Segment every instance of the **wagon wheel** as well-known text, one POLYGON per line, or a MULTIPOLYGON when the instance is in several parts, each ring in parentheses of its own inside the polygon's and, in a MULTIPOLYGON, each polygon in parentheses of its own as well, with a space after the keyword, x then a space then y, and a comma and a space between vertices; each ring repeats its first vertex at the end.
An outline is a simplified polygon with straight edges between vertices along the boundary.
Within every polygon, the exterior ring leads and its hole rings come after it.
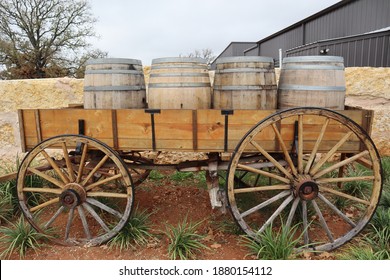
POLYGON ((263 231, 269 226, 276 232, 283 226, 288 228, 290 233, 300 240, 297 247, 314 249, 320 251, 328 251, 339 247, 359 233, 370 220, 378 203, 382 186, 380 158, 371 139, 359 125, 343 115, 326 109, 314 108, 298 108, 276 113, 261 121, 245 135, 236 148, 229 166, 227 178, 227 191, 231 212, 242 230, 253 238, 260 238, 263 231), (243 159, 246 153, 255 150, 259 152, 265 157, 264 163, 272 163, 273 168, 260 168, 250 161, 246 162, 243 159), (239 180, 248 182, 243 188, 242 182, 237 183, 237 173, 246 175, 239 180), (279 150, 279 158, 270 152, 279 150))
POLYGON ((37 231, 48 234, 54 242, 65 245, 78 245, 97 246, 109 240, 120 231, 129 218, 133 204, 133 187, 132 180, 124 163, 111 148, 101 142, 85 136, 71 135, 64 135, 51 138, 40 143, 29 152, 24 159, 19 169, 17 180, 17 189, 20 206, 26 218, 37 231))

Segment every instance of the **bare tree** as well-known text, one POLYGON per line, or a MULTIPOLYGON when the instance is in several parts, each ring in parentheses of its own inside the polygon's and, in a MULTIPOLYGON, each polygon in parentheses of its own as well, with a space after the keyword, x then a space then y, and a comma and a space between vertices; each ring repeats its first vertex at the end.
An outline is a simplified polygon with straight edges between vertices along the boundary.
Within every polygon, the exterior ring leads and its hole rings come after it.
POLYGON ((90 45, 87 40, 95 35, 93 26, 96 21, 91 12, 91 8, 87 0, 0 0, 0 63, 3 69, 1 77, 6 79, 21 78, 36 78, 55 77, 75 74, 79 68, 78 64, 88 51, 90 45))
POLYGON ((205 48, 207 49, 197 50, 197 49, 190 53, 186 55, 179 55, 182 57, 191 57, 202 58, 206 60, 208 65, 209 65, 212 63, 216 56, 214 55, 212 50, 209 48, 205 48))

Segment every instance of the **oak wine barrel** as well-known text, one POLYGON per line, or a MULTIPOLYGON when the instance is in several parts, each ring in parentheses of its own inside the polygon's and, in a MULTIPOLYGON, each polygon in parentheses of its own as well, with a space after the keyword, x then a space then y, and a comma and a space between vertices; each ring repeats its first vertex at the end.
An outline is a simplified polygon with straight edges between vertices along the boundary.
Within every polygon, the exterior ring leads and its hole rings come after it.
POLYGON ((280 75, 278 90, 278 108, 283 109, 296 107, 309 106, 322 107, 335 110, 343 110, 344 106, 346 89, 343 57, 331 56, 298 56, 296 57, 288 57, 283 59, 283 64, 280 75))
POLYGON ((84 108, 89 109, 112 109, 135 108, 146 108, 146 95, 145 84, 141 61, 133 59, 113 58, 103 58, 101 59, 92 59, 87 61, 84 82, 84 108))
POLYGON ((176 57, 170 57, 166 58, 161 58, 153 59, 152 62, 148 88, 148 107, 154 109, 209 109, 211 106, 211 89, 207 65, 205 60, 200 58, 176 57))
POLYGON ((213 91, 213 107, 216 109, 276 109, 277 103, 277 88, 274 65, 273 59, 268 57, 252 56, 238 56, 236 57, 225 57, 219 58, 216 62, 216 67, 213 91))

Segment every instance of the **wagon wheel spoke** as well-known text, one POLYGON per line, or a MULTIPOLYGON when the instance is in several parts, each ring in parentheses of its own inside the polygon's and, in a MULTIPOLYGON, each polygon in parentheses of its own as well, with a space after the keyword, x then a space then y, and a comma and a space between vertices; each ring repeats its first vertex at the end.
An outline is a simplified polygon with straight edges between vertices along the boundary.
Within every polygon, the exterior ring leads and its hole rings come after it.
POLYGON ((37 231, 47 233, 52 241, 68 246, 79 245, 95 246, 107 241, 117 234, 126 223, 132 211, 134 187, 126 165, 120 157, 110 148, 97 140, 85 136, 73 135, 65 135, 48 139, 39 144, 28 153, 19 168, 17 184, 18 197, 22 209, 27 219, 37 231), (33 163, 43 159, 47 163, 36 168, 33 163), (55 154, 55 158, 50 157, 47 151, 49 150, 55 154), (78 147, 81 143, 82 147, 79 154, 78 147))
POLYGON ((288 151, 285 143, 280 133, 280 132, 275 123, 273 123, 272 126, 278 141, 280 145, 287 162, 288 162, 289 166, 292 171, 293 175, 297 176, 297 170, 294 164, 288 151))
POLYGON ((43 208, 59 202, 59 198, 55 198, 40 204, 31 208, 30 209, 31 212, 34 212, 43 208))
POLYGON ((270 225, 275 219, 286 207, 294 198, 293 195, 291 195, 287 197, 283 202, 271 216, 262 226, 259 230, 258 233, 260 233, 264 231, 266 227, 270 225))
POLYGON ((76 181, 76 183, 80 183, 82 177, 84 172, 85 165, 88 149, 88 144, 86 143, 84 143, 82 153, 81 159, 79 165, 78 173, 76 181))
POLYGON ((64 188, 64 183, 43 172, 42 172, 37 169, 33 167, 28 167, 28 171, 35 174, 36 175, 49 182, 55 185, 60 188, 64 188))
POLYGON ((331 242, 334 242, 334 239, 332 234, 326 222, 326 221, 323 216, 320 209, 315 200, 311 200, 312 204, 319 218, 319 220, 328 237, 331 242))
POLYGON ((87 202, 90 204, 94 205, 107 212, 121 219, 122 218, 122 214, 119 212, 102 203, 97 200, 89 198, 87 198, 87 202))
POLYGON ((330 120, 329 118, 326 118, 320 132, 319 136, 318 136, 317 140, 308 160, 305 170, 305 174, 308 174, 310 169, 311 168, 315 158, 326 131, 330 120))
POLYGON ((324 164, 328 159, 334 155, 337 151, 348 139, 352 134, 353 132, 350 131, 324 156, 310 171, 309 173, 312 175, 314 175, 324 164))
POLYGON ((65 235, 64 237, 65 241, 69 239, 70 229, 73 221, 74 213, 74 208, 71 208, 69 211, 68 217, 65 230, 65 235))
POLYGON ((89 241, 92 237, 91 233, 90 232, 87 220, 82 206, 78 206, 77 208, 80 218, 81 219, 85 234, 88 240, 89 238, 89 241))
POLYGON ((291 174, 273 157, 267 152, 256 142, 254 141, 249 142, 263 155, 271 162, 275 165, 276 169, 277 168, 283 173, 290 179, 292 179, 293 178, 291 174))
POLYGON ((309 234, 309 230, 308 217, 307 212, 308 214, 307 207, 307 202, 303 200, 302 203, 302 221, 304 242, 305 245, 308 246, 310 241, 309 234))
POLYGON ((231 213, 244 232, 255 239, 265 228, 272 227, 272 231, 278 231, 283 227, 294 228, 293 233, 297 232, 296 237, 303 239, 297 245, 304 244, 305 248, 321 251, 332 250, 344 244, 358 234, 368 222, 378 204, 382 181, 379 156, 372 141, 362 128, 345 116, 329 110, 314 108, 297 108, 276 113, 260 122, 249 131, 240 142, 231 159, 227 175, 227 192, 231 213), (261 162, 255 164, 246 160, 251 152, 260 153, 261 162), (237 180, 246 183, 246 187, 242 188, 237 180), (266 164, 272 164, 272 168, 268 170, 266 164), (274 143, 269 143, 273 133, 274 143), (266 151, 266 147, 270 147, 270 151, 266 151), (291 151, 295 151, 295 159, 291 151))
POLYGON ((100 217, 97 213, 88 203, 84 203, 83 206, 85 210, 91 214, 91 215, 100 225, 106 232, 109 232, 110 230, 108 226, 106 224, 100 217))
POLYGON ((57 211, 44 226, 43 228, 46 229, 53 223, 56 219, 65 209, 65 207, 64 206, 60 206, 57 211))
POLYGON ((122 178, 124 176, 121 174, 116 174, 118 175, 111 176, 88 185, 85 189, 88 191, 92 190, 92 189, 108 183, 115 180, 122 178))
POLYGON ((292 221, 296 212, 297 207, 300 201, 301 200, 297 197, 296 197, 293 203, 288 216, 286 224, 286 228, 289 229, 290 229, 292 221))
POLYGON ((82 183, 80 184, 84 187, 91 178, 103 165, 107 160, 109 157, 109 155, 105 155, 93 169, 93 170, 89 172, 89 173, 82 183))
POLYGON ((70 181, 71 182, 75 182, 75 176, 71 160, 68 153, 68 148, 65 141, 64 143, 63 141, 62 145, 62 149, 67 168, 70 181))
POLYGON ((353 227, 356 227, 356 224, 352 221, 341 211, 333 204, 326 198, 320 193, 319 196, 320 199, 331 209, 336 213, 345 221, 350 225, 353 227))
POLYGON ((70 182, 69 178, 66 177, 64 173, 63 173, 59 167, 55 162, 47 153, 45 150, 42 150, 41 152, 45 158, 49 163, 55 171, 57 175, 61 178, 62 182, 65 183, 65 184, 70 182))

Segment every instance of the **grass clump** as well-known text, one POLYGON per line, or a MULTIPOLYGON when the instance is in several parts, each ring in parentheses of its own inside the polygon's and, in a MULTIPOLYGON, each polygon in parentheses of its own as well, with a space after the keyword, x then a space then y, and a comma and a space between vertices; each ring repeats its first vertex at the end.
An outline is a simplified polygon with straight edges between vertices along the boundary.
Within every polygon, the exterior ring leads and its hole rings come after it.
POLYGON ((169 257, 174 260, 178 259, 184 260, 191 259, 195 259, 197 254, 203 249, 209 249, 200 241, 205 237, 197 233, 197 230, 202 221, 196 223, 188 222, 186 216, 183 221, 176 226, 167 225, 166 234, 169 240, 168 253, 169 257))
POLYGON ((177 171, 175 172, 169 176, 170 179, 177 182, 182 182, 186 180, 190 180, 194 178, 194 173, 192 172, 183 172, 177 171))
MULTIPOLYGON (((358 180, 356 181, 346 182, 342 185, 346 193, 360 198, 366 198, 367 196, 367 191, 371 190, 372 183, 368 181, 358 180)), ((348 170, 348 177, 362 177, 371 175, 369 171, 367 169, 361 168, 355 168, 349 167, 348 170)))
POLYGON ((10 223, 10 225, 6 227, 1 227, 0 230, 1 235, 0 242, 2 243, 3 251, 0 255, 1 259, 5 258, 9 258, 14 252, 18 252, 20 258, 24 258, 27 250, 31 249, 37 251, 42 245, 41 241, 45 241, 48 239, 48 235, 41 233, 37 232, 30 224, 26 222, 22 215, 15 223, 10 223))
POLYGON ((0 184, 0 223, 5 222, 9 222, 9 221, 13 216, 15 212, 16 207, 17 200, 16 202, 12 191, 12 183, 13 182, 9 181, 0 184))
POLYGON ((107 243, 111 247, 119 248, 121 251, 125 249, 135 249, 136 246, 141 246, 147 244, 149 239, 154 236, 150 233, 150 223, 149 219, 152 213, 149 213, 145 210, 139 210, 137 206, 133 214, 123 228, 119 231, 120 232, 107 243))
POLYGON ((251 254, 255 255, 257 259, 272 260, 282 260, 295 259, 298 255, 299 249, 303 249, 303 247, 297 247, 301 240, 302 234, 296 238, 297 227, 298 229, 298 224, 291 228, 286 227, 282 224, 279 230, 275 230, 271 225, 265 228, 262 232, 257 234, 255 238, 251 238, 247 236, 243 236, 243 245, 250 250, 251 254))
POLYGON ((367 245, 360 246, 362 245, 354 245, 349 247, 348 250, 338 256, 338 259, 343 260, 383 260, 385 257, 383 253, 384 252, 375 252, 371 247, 366 244, 367 245))

